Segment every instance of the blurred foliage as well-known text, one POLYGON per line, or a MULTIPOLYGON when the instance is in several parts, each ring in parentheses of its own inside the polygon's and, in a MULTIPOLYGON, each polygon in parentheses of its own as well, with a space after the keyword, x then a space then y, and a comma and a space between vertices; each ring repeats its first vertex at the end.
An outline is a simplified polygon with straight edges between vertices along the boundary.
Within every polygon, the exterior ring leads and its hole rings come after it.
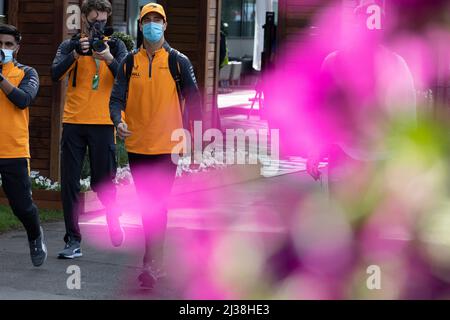
POLYGON ((114 32, 112 36, 113 37, 117 38, 123 41, 126 46, 128 51, 130 52, 135 48, 135 44, 132 36, 121 32, 114 32))

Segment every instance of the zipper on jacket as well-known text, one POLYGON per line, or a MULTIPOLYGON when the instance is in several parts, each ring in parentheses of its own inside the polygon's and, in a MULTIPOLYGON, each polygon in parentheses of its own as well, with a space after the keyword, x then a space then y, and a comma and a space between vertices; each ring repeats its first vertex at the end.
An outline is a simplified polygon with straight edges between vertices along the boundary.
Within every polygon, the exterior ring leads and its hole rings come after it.
POLYGON ((149 77, 151 80, 152 76, 152 66, 155 55, 153 54, 149 62, 150 62, 149 65, 149 77))

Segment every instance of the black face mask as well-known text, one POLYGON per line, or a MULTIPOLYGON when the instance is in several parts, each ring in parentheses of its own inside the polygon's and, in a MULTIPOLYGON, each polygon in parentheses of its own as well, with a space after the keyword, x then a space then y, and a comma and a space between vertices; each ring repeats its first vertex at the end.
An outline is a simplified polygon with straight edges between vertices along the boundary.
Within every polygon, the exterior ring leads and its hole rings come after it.
POLYGON ((94 32, 103 33, 106 25, 106 21, 100 21, 90 22, 88 21, 89 26, 89 30, 90 32, 94 32))

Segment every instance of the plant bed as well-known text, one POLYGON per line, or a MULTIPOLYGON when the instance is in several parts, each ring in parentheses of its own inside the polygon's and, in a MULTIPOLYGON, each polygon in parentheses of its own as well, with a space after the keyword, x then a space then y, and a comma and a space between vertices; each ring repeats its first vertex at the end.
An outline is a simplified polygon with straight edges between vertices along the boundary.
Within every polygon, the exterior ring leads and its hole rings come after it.
POLYGON ((176 195, 193 192, 217 188, 229 185, 241 183, 257 179, 261 176, 261 165, 232 165, 227 167, 219 169, 207 171, 203 171, 184 175, 176 179, 172 192, 172 195, 176 195))
MULTIPOLYGON (((39 209, 52 210, 62 210, 61 193, 60 191, 48 190, 32 190, 32 196, 33 200, 39 209)), ((79 202, 80 208, 82 212, 87 209, 90 211, 102 210, 103 207, 97 197, 95 192, 88 190, 90 191, 81 192, 79 198, 79 202)), ((0 188, 0 205, 9 206, 9 202, 2 188, 0 188)))
MULTIPOLYGON (((172 192, 172 196, 193 192, 217 188, 229 185, 241 183, 257 179, 261 177, 261 165, 225 165, 218 163, 210 157, 201 164, 197 166, 192 166, 182 160, 177 171, 176 178, 172 192)), ((45 177, 39 176, 39 172, 32 171, 31 178, 33 189, 33 200, 40 209, 58 210, 62 210, 60 186, 58 183, 54 183, 45 177)), ((128 165, 118 169, 115 181, 118 189, 118 198, 122 205, 126 206, 136 201, 136 196, 131 174, 128 165)), ((104 209, 95 192, 90 190, 90 180, 89 177, 80 181, 82 191, 79 198, 79 209, 81 213, 100 211, 104 209)), ((0 187, 0 205, 9 205, 7 198, 2 189, 0 187)))
MULTIPOLYGON (((32 190, 32 196, 33 200, 39 209, 52 210, 63 210, 62 206, 61 197, 61 192, 52 190, 32 190)), ((91 191, 80 192, 79 202, 80 208, 82 212, 87 208, 91 211, 102 210, 103 207, 97 197, 95 192, 91 191)), ((0 205, 9 206, 9 202, 2 188, 0 188, 0 205)))
MULTIPOLYGON (((39 209, 58 210, 62 210, 61 196, 60 191, 50 190, 32 190, 32 197, 35 203, 39 209)), ((0 205, 8 206, 9 204, 8 200, 2 188, 0 190, 0 205)))
MULTIPOLYGON (((224 168, 206 171, 202 171, 185 174, 176 178, 172 191, 172 196, 212 189, 245 182, 257 179, 261 177, 261 165, 233 165, 224 168)), ((100 211, 104 208, 93 191, 86 191, 80 197, 79 207, 81 213, 86 213, 91 212, 100 211)), ((136 203, 136 192, 133 184, 118 185, 117 192, 117 198, 123 208, 136 203)))
MULTIPOLYGON (((0 234, 14 230, 22 229, 23 227, 20 221, 16 218, 12 212, 11 208, 8 206, 4 206, 0 205, 0 234)), ((63 220, 63 215, 62 211, 58 210, 50 210, 42 209, 39 213, 41 222, 45 223, 59 221, 63 220)))

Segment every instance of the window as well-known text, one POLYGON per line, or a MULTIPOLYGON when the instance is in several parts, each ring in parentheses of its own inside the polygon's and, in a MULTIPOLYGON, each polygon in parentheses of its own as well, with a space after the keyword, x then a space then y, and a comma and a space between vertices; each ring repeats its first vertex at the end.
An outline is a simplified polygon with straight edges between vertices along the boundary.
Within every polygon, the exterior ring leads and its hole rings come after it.
POLYGON ((223 0, 222 9, 222 23, 228 23, 228 36, 233 37, 254 37, 255 27, 255 22, 256 0, 223 0))
POLYGON ((0 0, 0 23, 6 23, 7 21, 7 4, 8 0, 0 0))

